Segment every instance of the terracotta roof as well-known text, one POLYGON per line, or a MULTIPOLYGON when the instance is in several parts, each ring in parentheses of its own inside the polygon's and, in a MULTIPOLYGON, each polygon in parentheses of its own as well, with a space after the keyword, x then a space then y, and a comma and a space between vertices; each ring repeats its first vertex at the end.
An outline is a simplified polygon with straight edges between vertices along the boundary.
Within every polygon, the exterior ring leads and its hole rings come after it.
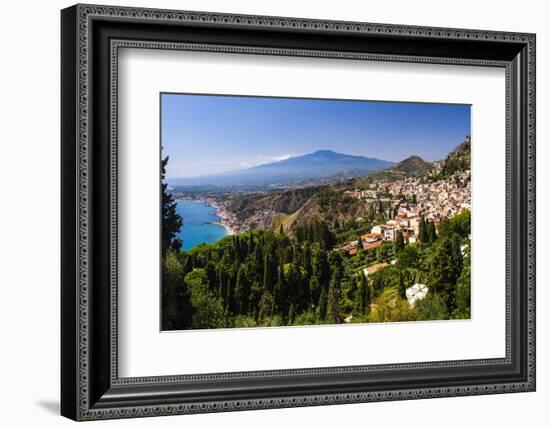
POLYGON ((362 244, 364 250, 366 250, 373 249, 378 247, 382 244, 382 240, 377 240, 377 241, 365 243, 362 244))
POLYGON ((362 240, 363 239, 375 239, 382 238, 382 234, 378 233, 368 233, 361 235, 362 240))

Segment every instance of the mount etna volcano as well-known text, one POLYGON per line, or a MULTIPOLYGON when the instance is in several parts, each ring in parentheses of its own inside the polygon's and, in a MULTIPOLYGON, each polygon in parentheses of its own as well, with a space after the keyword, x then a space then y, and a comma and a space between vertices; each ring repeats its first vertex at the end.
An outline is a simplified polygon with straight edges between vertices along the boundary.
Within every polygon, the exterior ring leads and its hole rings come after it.
POLYGON ((328 150, 320 150, 315 152, 249 168, 201 176, 169 179, 167 181, 172 187, 187 186, 215 186, 219 187, 238 186, 274 186, 297 185, 334 181, 356 177, 365 176, 372 172, 390 167, 395 163, 368 157, 348 155, 328 150))

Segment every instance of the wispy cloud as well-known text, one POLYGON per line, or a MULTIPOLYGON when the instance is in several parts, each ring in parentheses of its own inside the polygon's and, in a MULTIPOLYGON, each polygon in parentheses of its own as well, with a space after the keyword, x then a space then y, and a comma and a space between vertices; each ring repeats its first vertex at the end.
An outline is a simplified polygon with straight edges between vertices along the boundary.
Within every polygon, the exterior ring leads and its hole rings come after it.
POLYGON ((253 167, 261 165, 280 161, 288 159, 296 155, 297 154, 288 153, 290 154, 275 155, 273 156, 259 155, 253 159, 246 161, 241 162, 240 165, 243 167, 253 167))

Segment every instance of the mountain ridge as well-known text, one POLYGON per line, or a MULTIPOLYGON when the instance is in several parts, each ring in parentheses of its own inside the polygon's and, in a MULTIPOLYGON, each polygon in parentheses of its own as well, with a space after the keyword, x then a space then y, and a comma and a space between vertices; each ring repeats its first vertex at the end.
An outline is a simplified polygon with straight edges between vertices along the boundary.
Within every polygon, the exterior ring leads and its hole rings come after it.
POLYGON ((302 184, 318 180, 327 182, 368 175, 369 173, 390 167, 395 163, 375 158, 344 154, 329 150, 319 150, 314 152, 244 169, 228 171, 219 173, 194 177, 166 179, 171 186, 191 186, 200 185, 229 186, 249 185, 268 186, 281 186, 293 184, 302 184))

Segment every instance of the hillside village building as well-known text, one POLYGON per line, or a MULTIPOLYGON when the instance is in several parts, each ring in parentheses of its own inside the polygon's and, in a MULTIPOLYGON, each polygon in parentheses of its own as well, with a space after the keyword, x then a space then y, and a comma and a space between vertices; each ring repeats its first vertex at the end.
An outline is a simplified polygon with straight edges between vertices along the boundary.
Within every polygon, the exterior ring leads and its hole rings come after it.
MULTIPOLYGON (((449 178, 441 180, 433 181, 423 178, 406 178, 400 181, 392 182, 382 182, 370 184, 370 190, 362 190, 346 191, 346 195, 362 200, 368 203, 374 198, 381 201, 385 200, 389 201, 388 194, 394 197, 402 195, 410 200, 416 198, 416 203, 411 203, 401 199, 392 199, 392 208, 397 208, 397 212, 393 219, 388 220, 383 224, 372 226, 370 233, 361 236, 362 248, 366 250, 376 248, 381 245, 383 241, 394 241, 399 231, 403 235, 405 242, 414 243, 419 240, 420 223, 423 218, 436 224, 445 218, 449 218, 465 209, 471 209, 471 174, 469 169, 456 174, 449 178)), ((349 247, 344 247, 350 254, 349 247)), ((356 253, 357 241, 354 247, 356 253)))

